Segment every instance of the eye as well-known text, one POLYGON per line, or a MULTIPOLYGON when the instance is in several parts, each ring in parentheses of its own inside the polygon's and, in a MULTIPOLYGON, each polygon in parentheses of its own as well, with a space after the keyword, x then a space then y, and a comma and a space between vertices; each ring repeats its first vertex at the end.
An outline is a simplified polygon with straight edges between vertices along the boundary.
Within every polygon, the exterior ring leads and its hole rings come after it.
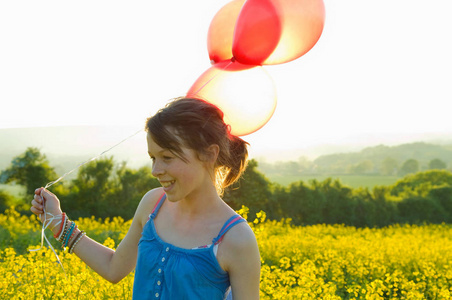
POLYGON ((172 159, 174 157, 168 156, 163 156, 163 160, 168 161, 172 159))

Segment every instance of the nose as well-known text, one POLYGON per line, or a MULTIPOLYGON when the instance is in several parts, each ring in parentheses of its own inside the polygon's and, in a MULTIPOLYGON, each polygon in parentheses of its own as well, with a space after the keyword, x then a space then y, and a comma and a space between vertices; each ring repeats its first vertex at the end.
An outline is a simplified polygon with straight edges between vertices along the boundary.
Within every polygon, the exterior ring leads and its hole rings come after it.
POLYGON ((163 174, 164 174, 164 169, 161 163, 156 159, 153 163, 152 166, 152 175, 157 178, 163 174))

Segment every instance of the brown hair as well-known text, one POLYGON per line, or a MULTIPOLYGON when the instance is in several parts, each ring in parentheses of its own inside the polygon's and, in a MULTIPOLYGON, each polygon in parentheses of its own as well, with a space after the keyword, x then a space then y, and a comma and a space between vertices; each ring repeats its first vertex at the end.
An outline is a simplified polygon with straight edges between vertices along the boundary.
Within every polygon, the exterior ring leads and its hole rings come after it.
POLYGON ((154 141, 161 147, 169 150, 183 159, 181 146, 184 146, 195 151, 199 157, 205 154, 208 147, 214 144, 219 145, 219 152, 215 166, 215 175, 216 187, 220 195, 226 187, 238 180, 245 169, 247 164, 248 152, 247 147, 249 144, 240 138, 231 134, 229 126, 224 123, 223 118, 223 112, 216 106, 203 100, 192 98, 177 98, 158 111, 155 115, 147 119, 145 130, 149 133, 154 141))

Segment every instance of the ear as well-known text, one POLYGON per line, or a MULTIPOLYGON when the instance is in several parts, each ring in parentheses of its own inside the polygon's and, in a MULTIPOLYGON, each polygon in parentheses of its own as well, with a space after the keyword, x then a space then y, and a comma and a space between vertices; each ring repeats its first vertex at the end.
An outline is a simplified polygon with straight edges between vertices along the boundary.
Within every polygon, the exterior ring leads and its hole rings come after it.
POLYGON ((218 145, 216 144, 211 144, 206 150, 206 154, 205 161, 212 164, 213 165, 215 165, 215 163, 218 157, 219 153, 220 150, 218 145))

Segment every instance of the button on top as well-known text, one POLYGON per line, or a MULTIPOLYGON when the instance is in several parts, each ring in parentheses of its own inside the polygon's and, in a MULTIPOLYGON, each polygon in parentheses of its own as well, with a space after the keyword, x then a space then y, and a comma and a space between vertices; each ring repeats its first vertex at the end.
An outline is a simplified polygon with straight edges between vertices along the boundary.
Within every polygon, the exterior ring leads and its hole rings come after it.
POLYGON ((169 247, 167 247, 166 250, 167 253, 169 251, 169 247))
POLYGON ((163 257, 162 260, 163 263, 165 261, 165 257, 163 257))
POLYGON ((163 272, 162 271, 159 267, 158 272, 159 273, 163 272))

